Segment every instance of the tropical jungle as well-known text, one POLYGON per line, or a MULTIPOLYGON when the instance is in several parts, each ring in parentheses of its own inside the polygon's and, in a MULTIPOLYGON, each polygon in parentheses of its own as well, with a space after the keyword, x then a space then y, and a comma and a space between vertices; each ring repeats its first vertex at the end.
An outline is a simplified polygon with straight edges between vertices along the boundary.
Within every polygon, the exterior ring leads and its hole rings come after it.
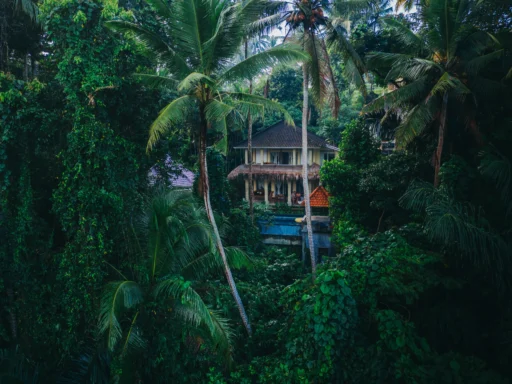
POLYGON ((0 0, 0 383, 105 383, 462 384, 512 384, 512 5, 509 0, 0 0), (296 236, 291 241, 279 229, 287 219, 296 236))

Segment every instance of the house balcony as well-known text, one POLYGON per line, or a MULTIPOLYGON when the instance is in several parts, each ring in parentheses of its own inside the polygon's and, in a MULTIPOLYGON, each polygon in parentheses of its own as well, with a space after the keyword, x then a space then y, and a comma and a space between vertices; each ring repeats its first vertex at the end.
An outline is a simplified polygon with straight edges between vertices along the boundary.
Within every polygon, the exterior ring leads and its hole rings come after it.
MULTIPOLYGON (((289 205, 298 205, 302 202, 303 196, 302 165, 274 164, 253 164, 252 166, 254 201, 260 201, 268 204, 285 203, 289 205)), ((250 187, 248 178, 249 170, 249 164, 242 164, 229 173, 228 179, 232 180, 240 177, 245 179, 245 194, 247 201, 249 198, 250 187)), ((319 176, 320 166, 314 162, 308 168, 308 176, 309 190, 311 191, 319 185, 319 176)))

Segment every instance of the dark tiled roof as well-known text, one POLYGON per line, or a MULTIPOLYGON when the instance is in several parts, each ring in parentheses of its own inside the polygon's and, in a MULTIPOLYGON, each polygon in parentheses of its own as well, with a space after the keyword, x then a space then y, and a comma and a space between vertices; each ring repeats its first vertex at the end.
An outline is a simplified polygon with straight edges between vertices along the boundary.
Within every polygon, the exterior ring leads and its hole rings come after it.
MULTIPOLYGON (((255 178, 266 178, 282 180, 297 180, 302 178, 302 165, 287 165, 265 164, 264 165, 252 164, 252 173, 255 178)), ((249 172, 249 165, 243 164, 232 170, 228 175, 228 179, 234 179, 240 176, 246 176, 249 172)), ((308 166, 308 180, 318 180, 320 167, 317 163, 308 166)))
MULTIPOLYGON (((252 136, 252 148, 302 148, 302 134, 300 126, 293 127, 288 125, 283 121, 282 121, 252 136)), ((337 150, 339 149, 329 144, 322 138, 308 131, 308 148, 323 148, 331 150, 337 150)), ((247 139, 233 147, 240 149, 247 148, 247 139)))

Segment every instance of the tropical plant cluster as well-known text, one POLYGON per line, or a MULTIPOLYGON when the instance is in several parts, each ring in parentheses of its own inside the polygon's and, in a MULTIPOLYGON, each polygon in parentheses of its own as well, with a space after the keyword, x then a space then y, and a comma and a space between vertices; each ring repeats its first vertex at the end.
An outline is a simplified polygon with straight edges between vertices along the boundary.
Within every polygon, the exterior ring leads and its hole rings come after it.
MULTIPOLYGON (((503 0, 338 1, 217 0, 0 0, 0 383, 211 383, 504 384, 512 381, 512 279, 512 8, 503 0), (273 216, 297 212, 285 203, 270 207, 245 198, 243 180, 227 180, 227 174, 245 159, 232 145, 253 135, 282 120, 304 132, 313 132, 340 149, 335 158, 322 164, 320 180, 329 193, 334 255, 319 257, 313 250, 305 263, 298 248, 263 244, 258 222, 272 223, 273 216), (172 184, 186 168, 196 174, 192 187, 179 188, 172 184), (395 148, 383 152, 383 142, 395 148)), ((305 217, 312 219, 306 199, 305 217)), ((307 228, 310 245, 313 241, 312 228, 307 228)))

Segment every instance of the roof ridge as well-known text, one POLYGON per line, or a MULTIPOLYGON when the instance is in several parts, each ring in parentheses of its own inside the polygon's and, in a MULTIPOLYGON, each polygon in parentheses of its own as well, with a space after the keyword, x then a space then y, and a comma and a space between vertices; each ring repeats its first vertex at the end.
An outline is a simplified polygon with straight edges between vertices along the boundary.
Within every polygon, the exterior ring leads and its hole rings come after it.
MULTIPOLYGON (((301 125, 297 125, 293 126, 287 123, 283 120, 280 121, 258 132, 252 136, 253 148, 302 148, 302 130, 301 125)), ((337 152, 338 148, 328 143, 326 139, 307 129, 307 138, 310 148, 324 148, 328 150, 333 150, 337 152)), ((233 148, 246 148, 248 145, 248 140, 246 139, 234 145, 233 148)))

